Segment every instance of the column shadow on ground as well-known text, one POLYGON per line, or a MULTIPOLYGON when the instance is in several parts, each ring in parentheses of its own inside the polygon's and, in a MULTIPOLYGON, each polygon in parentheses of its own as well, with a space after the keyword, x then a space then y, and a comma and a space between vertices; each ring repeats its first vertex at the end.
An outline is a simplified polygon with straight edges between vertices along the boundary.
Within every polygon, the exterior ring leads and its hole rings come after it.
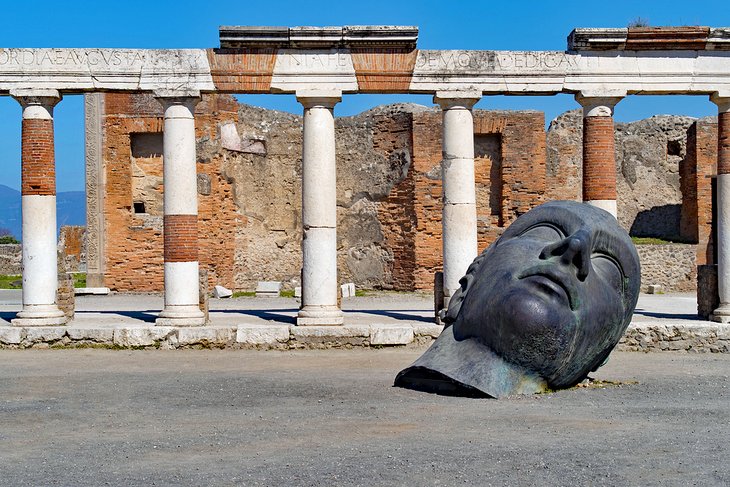
POLYGON ((634 315, 639 315, 656 318, 662 319, 677 320, 685 320, 706 321, 697 314, 685 314, 667 313, 663 313, 646 311, 639 309, 634 310, 634 315))
POLYGON ((149 323, 154 323, 158 316, 160 310, 129 311, 118 311, 96 310, 92 311, 86 310, 84 311, 76 311, 75 315, 92 314, 118 315, 149 323))
POLYGON ((222 313, 247 315, 256 317, 268 321, 273 321, 290 324, 296 324, 296 316, 289 316, 280 313, 292 313, 296 314, 299 309, 291 309, 263 310, 247 310, 225 309, 218 309, 208 311, 212 314, 222 313))
MULTIPOLYGON (((430 323, 435 323, 434 318, 421 316, 417 314, 411 314, 408 312, 392 310, 346 310, 345 313, 371 314, 378 316, 383 316, 400 321, 416 321, 430 323)), ((422 312, 425 313, 431 313, 431 310, 413 310, 413 312, 418 313, 422 312)))
POLYGON ((15 312, 0 312, 0 319, 10 322, 15 317, 17 313, 15 312))

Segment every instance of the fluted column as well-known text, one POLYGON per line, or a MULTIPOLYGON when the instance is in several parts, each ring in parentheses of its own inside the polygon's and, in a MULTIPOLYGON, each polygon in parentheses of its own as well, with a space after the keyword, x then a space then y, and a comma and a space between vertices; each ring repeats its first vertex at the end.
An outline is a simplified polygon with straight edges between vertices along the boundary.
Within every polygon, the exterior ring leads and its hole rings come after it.
POLYGON ((199 306, 199 278, 197 217, 198 211, 195 143, 195 131, 194 110, 200 96, 157 96, 164 109, 163 149, 164 225, 164 308, 155 322, 159 325, 188 326, 197 326, 205 324, 205 317, 199 306))
POLYGON ((720 303, 719 307, 714 311, 711 320, 730 324, 730 97, 711 96, 711 100, 718 106, 717 196, 717 226, 718 288, 720 303))
POLYGON ((481 93, 476 91, 463 92, 437 92, 433 101, 441 106, 443 116, 442 139, 442 183, 443 205, 442 223, 444 308, 448 308, 450 297, 459 289, 459 282, 478 253, 477 242, 477 223, 474 160, 474 127, 471 109, 481 98, 481 93))
POLYGON ((613 116, 613 109, 622 97, 576 95, 576 100, 583 106, 583 201, 607 211, 616 217, 617 211, 616 172, 615 153, 615 142, 613 116))
POLYGON ((333 91, 297 91, 297 100, 304 106, 302 173, 302 220, 303 230, 302 253, 303 262, 302 275, 302 305, 297 318, 297 325, 342 325, 344 316, 338 305, 337 238, 335 134, 333 108, 341 99, 341 93, 333 91))
POLYGON ((53 108, 62 99, 57 90, 18 90, 11 93, 22 106, 22 254, 23 276, 22 309, 12 321, 13 326, 38 326, 61 325, 67 322, 64 314, 57 306, 58 273, 57 268, 57 231, 53 108))

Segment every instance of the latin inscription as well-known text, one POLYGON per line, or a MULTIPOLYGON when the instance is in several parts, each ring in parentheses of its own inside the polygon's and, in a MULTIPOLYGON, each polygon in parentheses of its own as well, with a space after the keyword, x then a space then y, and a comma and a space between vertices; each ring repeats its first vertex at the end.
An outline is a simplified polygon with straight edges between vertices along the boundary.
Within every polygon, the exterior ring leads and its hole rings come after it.
POLYGON ((432 70, 477 70, 486 72, 513 71, 523 70, 528 71, 562 71, 578 67, 577 57, 565 53, 552 51, 419 51, 415 68, 427 71, 432 70))
POLYGON ((129 69, 139 68, 143 66, 183 65, 193 65, 198 56, 181 54, 178 50, 127 50, 105 49, 0 49, 0 67, 43 68, 70 68, 79 67, 129 69))
POLYGON ((350 67, 351 63, 350 55, 340 52, 334 52, 325 54, 319 53, 289 54, 285 54, 287 64, 292 67, 316 68, 318 67, 327 68, 350 67))

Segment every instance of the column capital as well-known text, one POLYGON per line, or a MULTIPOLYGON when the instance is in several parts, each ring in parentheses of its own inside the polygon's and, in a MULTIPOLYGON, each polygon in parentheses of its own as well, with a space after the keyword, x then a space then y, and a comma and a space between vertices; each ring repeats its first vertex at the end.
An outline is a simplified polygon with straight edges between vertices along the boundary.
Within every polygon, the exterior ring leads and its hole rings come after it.
POLYGON ((454 109, 452 108, 471 109, 482 97, 482 92, 478 90, 455 90, 453 91, 438 91, 434 94, 433 101, 434 103, 439 105, 443 110, 454 109))
POLYGON ((63 98, 58 90, 46 89, 16 89, 10 91, 11 96, 19 103, 23 109, 23 119, 53 119, 53 109, 58 102, 63 98))
POLYGON ((613 112, 615 105, 619 103, 624 97, 625 93, 623 95, 616 93, 592 93, 582 92, 575 95, 575 99, 583 108, 584 117, 609 117, 613 116, 613 112))
POLYGON ((201 100, 200 92, 196 90, 186 90, 182 91, 176 90, 156 90, 153 95, 162 106, 164 111, 165 110, 172 106, 183 106, 190 110, 192 114, 196 106, 201 100))
POLYGON ((719 113, 723 113, 730 112, 730 92, 716 92, 710 96, 710 101, 717 105, 719 113))
POLYGON ((306 89, 304 90, 296 90, 296 100, 303 105, 305 109, 308 108, 319 107, 331 109, 342 100, 342 92, 339 90, 329 90, 306 89))

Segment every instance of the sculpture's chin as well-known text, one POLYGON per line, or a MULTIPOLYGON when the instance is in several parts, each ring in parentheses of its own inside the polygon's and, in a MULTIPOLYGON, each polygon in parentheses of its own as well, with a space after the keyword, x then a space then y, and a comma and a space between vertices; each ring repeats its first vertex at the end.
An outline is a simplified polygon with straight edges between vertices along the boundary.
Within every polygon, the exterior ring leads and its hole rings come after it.
MULTIPOLYGON (((498 311, 492 314, 487 326, 492 331, 485 336, 485 342, 496 352, 510 362, 529 368, 544 377, 551 377, 555 371, 562 367, 567 357, 577 330, 575 314, 564 304, 555 302, 551 296, 526 292, 518 288, 508 294, 498 311)), ((457 338, 462 334, 457 328, 456 332, 457 338)))

